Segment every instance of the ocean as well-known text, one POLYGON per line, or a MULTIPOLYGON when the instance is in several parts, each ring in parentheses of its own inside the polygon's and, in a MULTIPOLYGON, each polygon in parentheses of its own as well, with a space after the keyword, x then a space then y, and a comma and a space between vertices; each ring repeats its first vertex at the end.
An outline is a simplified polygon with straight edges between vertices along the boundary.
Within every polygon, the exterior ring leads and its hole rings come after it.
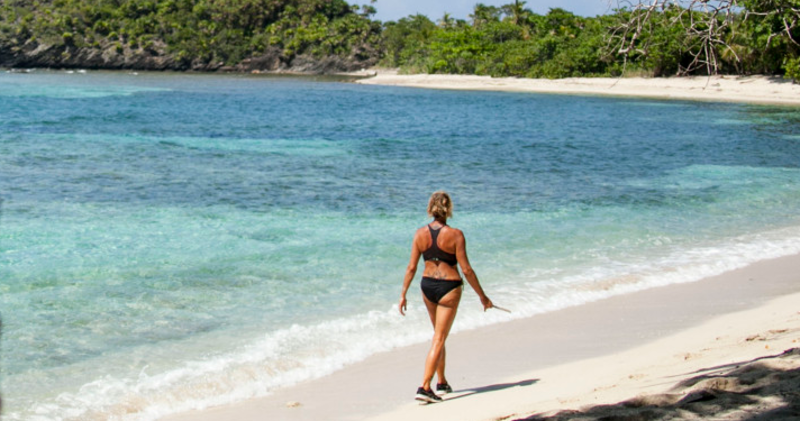
POLYGON ((450 224, 465 231, 471 261, 489 298, 514 313, 484 312, 468 286, 453 331, 472 329, 658 286, 694 281, 757 261, 800 252, 800 108, 740 104, 518 93, 446 91, 358 85, 344 79, 282 76, 60 71, 0 72, 0 314, 3 326, 0 347, 0 386, 5 420, 150 420, 172 413, 259 397, 301 381, 322 377, 374 354, 429 339, 430 328, 418 288, 419 272, 409 293, 409 315, 401 318, 396 309, 414 231, 429 222, 425 209, 430 193, 443 188, 456 204, 450 224))

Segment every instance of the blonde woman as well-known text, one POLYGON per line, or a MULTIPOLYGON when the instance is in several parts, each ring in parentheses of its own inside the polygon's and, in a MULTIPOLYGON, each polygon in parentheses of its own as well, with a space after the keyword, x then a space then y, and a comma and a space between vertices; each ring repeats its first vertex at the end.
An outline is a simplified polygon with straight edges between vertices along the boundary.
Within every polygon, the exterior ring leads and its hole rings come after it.
POLYGON ((452 391, 445 376, 445 342, 453 323, 462 294, 463 282, 458 270, 458 266, 472 288, 477 293, 485 311, 493 306, 492 302, 485 294, 481 287, 478 279, 468 260, 465 237, 461 231, 447 225, 447 219, 452 216, 452 202, 447 192, 437 191, 430 198, 427 209, 427 214, 433 218, 432 222, 416 231, 413 241, 410 260, 405 274, 399 306, 400 314, 405 315, 407 303, 406 294, 416 273, 419 259, 422 255, 425 262, 421 283, 422 295, 434 329, 434 333, 430 350, 425 361, 422 385, 418 388, 415 399, 427 403, 442 402, 441 396, 452 391), (431 389, 434 372, 437 376, 436 393, 431 389))

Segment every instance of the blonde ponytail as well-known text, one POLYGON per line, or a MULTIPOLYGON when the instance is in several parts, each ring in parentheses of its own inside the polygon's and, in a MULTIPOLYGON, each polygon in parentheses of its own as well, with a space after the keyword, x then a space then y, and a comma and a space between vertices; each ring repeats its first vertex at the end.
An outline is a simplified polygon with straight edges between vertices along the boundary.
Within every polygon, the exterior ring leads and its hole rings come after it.
POLYGON ((436 219, 446 220, 448 218, 452 216, 452 208, 453 210, 452 202, 448 194, 443 191, 436 191, 430 197, 427 209, 428 215, 436 219))

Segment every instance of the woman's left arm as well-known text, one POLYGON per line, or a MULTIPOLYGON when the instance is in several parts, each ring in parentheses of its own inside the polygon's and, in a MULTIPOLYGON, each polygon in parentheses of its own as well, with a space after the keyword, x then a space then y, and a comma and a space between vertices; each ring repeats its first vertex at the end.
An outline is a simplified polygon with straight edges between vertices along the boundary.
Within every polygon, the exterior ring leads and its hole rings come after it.
POLYGON ((471 266, 467 255, 465 235, 458 229, 458 236, 456 240, 456 255, 459 265, 464 276, 470 285, 477 294, 484 308, 484 311, 493 307, 492 301, 487 297, 482 288, 475 272, 471 266))

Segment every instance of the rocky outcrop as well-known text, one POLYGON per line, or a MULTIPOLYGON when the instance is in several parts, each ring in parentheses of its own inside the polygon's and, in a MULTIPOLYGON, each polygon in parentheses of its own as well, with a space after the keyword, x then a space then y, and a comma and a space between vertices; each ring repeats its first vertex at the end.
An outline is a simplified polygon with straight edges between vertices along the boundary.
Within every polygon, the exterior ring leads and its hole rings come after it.
POLYGON ((259 56, 245 59, 233 66, 226 66, 220 62, 210 62, 198 59, 180 58, 169 52, 166 45, 160 43, 143 47, 133 48, 125 44, 107 42, 89 47, 66 44, 56 45, 28 41, 21 45, 0 45, 0 67, 11 68, 56 68, 122 70, 147 70, 255 72, 275 73, 288 72, 294 73, 327 74, 354 71, 374 65, 378 55, 365 51, 346 57, 335 56, 317 57, 309 55, 285 56, 279 48, 272 48, 259 56))
POLYGON ((150 48, 146 49, 141 48, 136 50, 116 44, 109 43, 91 47, 80 47, 68 44, 54 45, 32 41, 28 41, 22 45, 0 48, 0 66, 12 68, 72 68, 95 69, 137 69, 158 70, 177 69, 176 62, 172 56, 163 53, 163 49, 150 48))

